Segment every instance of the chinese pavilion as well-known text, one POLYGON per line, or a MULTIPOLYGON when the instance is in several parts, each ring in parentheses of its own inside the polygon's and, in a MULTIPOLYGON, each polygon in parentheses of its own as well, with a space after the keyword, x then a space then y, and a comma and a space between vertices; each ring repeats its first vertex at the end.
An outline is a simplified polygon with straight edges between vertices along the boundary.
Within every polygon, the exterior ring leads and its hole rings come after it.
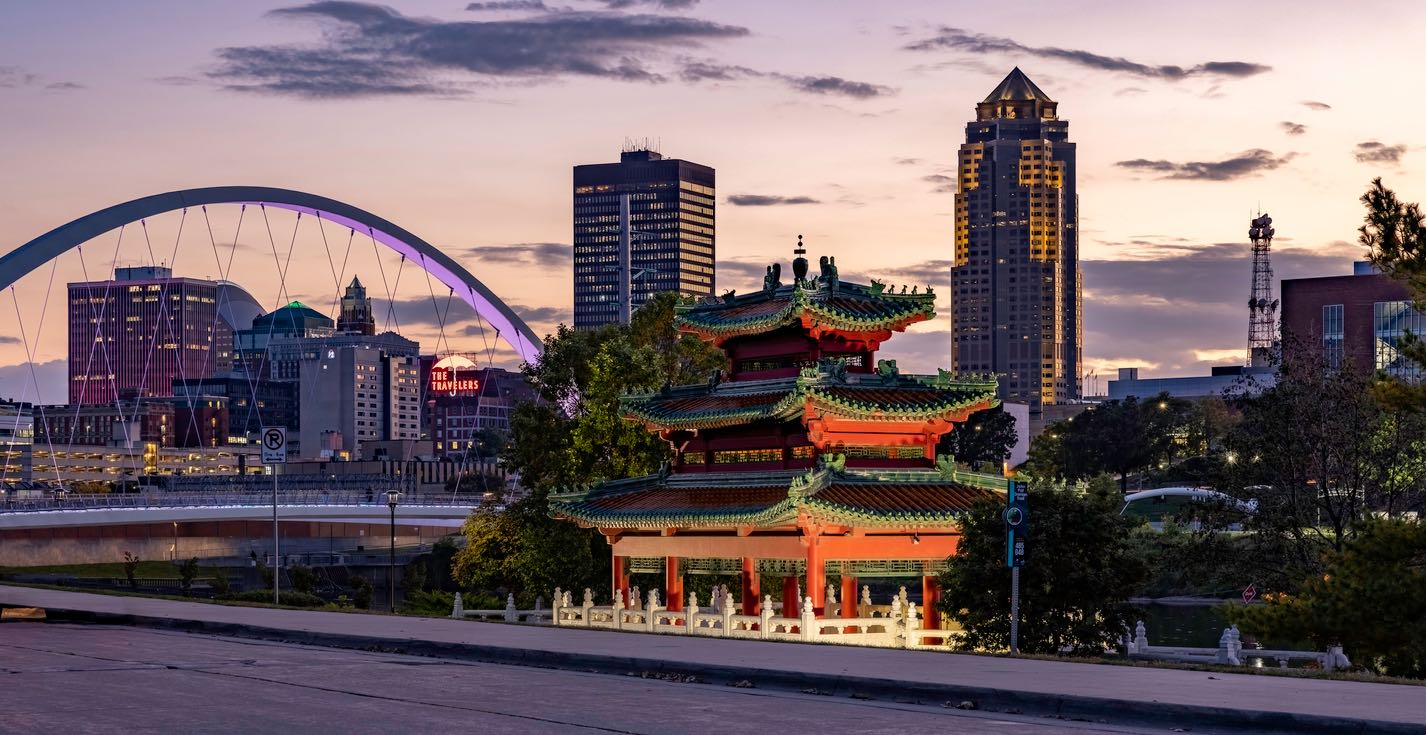
MULTIPOLYGON (((938 440, 972 413, 997 405, 995 376, 901 375, 894 360, 875 360, 880 344, 910 325, 934 317, 934 293, 839 281, 835 259, 821 258, 820 274, 810 278, 800 236, 790 285, 781 283, 781 264, 769 267, 760 292, 685 300, 674 316, 679 329, 720 347, 728 365, 703 384, 668 387, 654 394, 625 396, 623 412, 669 442, 676 458, 656 475, 617 480, 551 498, 552 515, 601 531, 613 549, 613 586, 627 599, 630 573, 664 572, 668 608, 683 609, 683 573, 740 574, 743 613, 758 615, 760 574, 784 577, 783 602, 796 598, 800 577, 818 615, 824 611, 828 573, 840 576, 843 603, 857 600, 858 577, 921 577, 926 612, 934 617, 935 576, 958 545, 958 516, 974 503, 1004 494, 1005 478, 958 471, 952 459, 935 455, 938 440)), ((842 616, 855 617, 855 604, 842 604, 842 616)))

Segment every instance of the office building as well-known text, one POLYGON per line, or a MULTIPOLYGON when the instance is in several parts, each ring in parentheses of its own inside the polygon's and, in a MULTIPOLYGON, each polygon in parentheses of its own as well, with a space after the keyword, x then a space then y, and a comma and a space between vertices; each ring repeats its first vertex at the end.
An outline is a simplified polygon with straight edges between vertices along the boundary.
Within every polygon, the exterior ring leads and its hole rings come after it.
POLYGON ((27 481, 32 479, 32 452, 34 437, 34 417, 32 404, 18 402, 0 401, 0 485, 27 481))
POLYGON ((389 331, 375 335, 336 335, 324 338, 275 340, 269 345, 275 367, 293 363, 297 366, 300 427, 298 450, 302 458, 360 458, 364 442, 412 440, 420 439, 421 388, 419 370, 419 344, 389 331))
POLYGON ((235 338, 236 365, 241 372, 264 379, 287 381, 297 381, 297 364, 293 361, 273 362, 269 347, 276 341, 290 342, 294 340, 311 339, 331 336, 336 332, 334 321, 299 301, 293 301, 285 306, 253 319, 250 328, 238 331, 235 338))
POLYGON ((478 367, 479 355, 452 354, 441 356, 425 356, 421 358, 422 383, 425 387, 424 433, 437 456, 492 455, 493 448, 478 446, 485 432, 510 433, 510 413, 519 401, 535 399, 534 392, 520 373, 493 367, 478 367))
POLYGON ((367 291, 358 278, 354 277, 341 298, 339 316, 336 326, 336 332, 346 334, 357 334, 370 336, 375 334, 375 320, 371 300, 367 295, 367 291))
MULTIPOLYGON (((230 373, 225 375, 210 376, 203 378, 173 381, 174 404, 180 408, 186 406, 186 399, 222 398, 226 405, 226 425, 222 428, 225 435, 219 444, 246 444, 255 442, 262 428, 268 426, 282 426, 295 433, 299 428, 296 400, 296 381, 279 381, 241 373, 230 373)), ((180 420, 179 431, 186 431, 180 420)))
POLYGON ((1352 275, 1282 280, 1281 285, 1283 351, 1285 360, 1313 353, 1319 355, 1328 367, 1346 367, 1365 372, 1381 371, 1405 380, 1420 381, 1425 377, 1419 365, 1401 355, 1397 347, 1407 331, 1416 335, 1426 334, 1426 313, 1414 308, 1410 290, 1406 285, 1372 269, 1368 263, 1357 263, 1352 275))
POLYGON ((1275 367, 1267 366, 1226 365, 1211 367, 1209 375, 1151 378, 1140 378, 1138 367, 1118 368, 1117 379, 1109 380, 1107 398, 1111 400, 1133 397, 1147 399, 1163 394, 1178 398, 1199 398, 1244 393, 1255 393, 1272 386, 1276 381, 1275 367))
POLYGON ((573 211, 574 327, 582 329, 622 322, 652 294, 669 291, 691 296, 712 295, 715 279, 715 171, 711 167, 676 159, 664 159, 656 150, 626 147, 618 163, 574 166, 573 177, 573 211), (627 246, 628 262, 620 257, 627 246))
POLYGON ((231 371, 234 331, 247 327, 257 309, 253 298, 234 284, 174 276, 171 267, 147 266, 116 269, 112 280, 68 283, 68 383, 70 404, 101 405, 132 397, 169 396, 173 379, 231 371))
POLYGON ((1078 256, 1075 145, 1068 140, 1068 122, 1057 117, 1057 104, 1016 67, 976 108, 976 120, 966 125, 966 138, 958 154, 952 301, 953 365, 958 371, 1000 374, 1000 399, 1029 405, 1032 414, 1040 413, 1043 406, 1075 400, 1081 396, 1081 282, 1078 256))

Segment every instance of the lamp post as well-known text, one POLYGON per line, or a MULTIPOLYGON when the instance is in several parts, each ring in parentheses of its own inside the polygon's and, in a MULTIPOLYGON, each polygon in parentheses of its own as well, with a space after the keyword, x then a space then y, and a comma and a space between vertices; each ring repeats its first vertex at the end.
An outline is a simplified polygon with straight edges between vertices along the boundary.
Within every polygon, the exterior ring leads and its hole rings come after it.
POLYGON ((395 490, 389 490, 386 494, 388 506, 390 510, 390 535, 388 577, 388 606, 390 612, 395 613, 394 601, 395 597, 395 546, 395 513, 401 494, 395 490))

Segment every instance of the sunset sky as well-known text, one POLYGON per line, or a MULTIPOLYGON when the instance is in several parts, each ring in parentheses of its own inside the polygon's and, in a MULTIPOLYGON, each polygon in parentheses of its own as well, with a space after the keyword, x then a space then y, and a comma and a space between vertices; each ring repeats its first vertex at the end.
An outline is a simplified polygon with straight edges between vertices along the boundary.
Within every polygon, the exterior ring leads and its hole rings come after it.
MULTIPOLYGON (((276 185, 321 194, 370 210, 422 236, 458 259, 543 334, 570 317, 571 165, 615 160, 626 138, 653 139, 665 155, 717 168, 718 290, 755 288, 766 263, 789 260, 796 235, 803 234, 813 255, 836 255, 843 277, 929 285, 948 295, 954 195, 947 182, 973 106, 1016 64, 1056 101, 1078 147, 1086 364, 1104 379, 1117 367, 1138 365, 1145 376, 1186 375, 1244 359, 1250 272, 1245 230, 1254 210, 1271 212, 1279 232, 1273 260, 1279 278, 1350 273, 1363 190, 1378 175, 1410 202, 1424 199, 1420 38, 1426 38, 1426 7, 1417 3, 1258 2, 759 2, 735 0, 600 0, 274 4, 268 3, 123 2, 10 3, 0 19, 0 253, 81 215, 126 200, 179 188, 232 184, 276 185)), ((0 396, 63 401, 63 283, 150 259, 172 261, 181 275, 216 277, 235 239, 237 207, 197 213, 167 215, 127 229, 117 256, 114 232, 27 276, 0 303, 0 396)), ((327 251, 347 247, 347 232, 295 223, 287 212, 261 219, 245 213, 230 274, 267 306, 296 297, 328 310, 336 288, 327 251), (294 242, 295 252, 284 294, 271 255, 294 242)), ((441 332, 425 278, 408 267, 398 288, 382 287, 402 266, 358 239, 346 268, 372 288, 379 313, 431 349, 486 350, 489 340, 467 309, 441 332)), ((942 316, 889 343, 885 352, 916 372, 949 364, 948 303, 942 316)), ((509 352, 489 345, 494 363, 516 366, 509 352)))

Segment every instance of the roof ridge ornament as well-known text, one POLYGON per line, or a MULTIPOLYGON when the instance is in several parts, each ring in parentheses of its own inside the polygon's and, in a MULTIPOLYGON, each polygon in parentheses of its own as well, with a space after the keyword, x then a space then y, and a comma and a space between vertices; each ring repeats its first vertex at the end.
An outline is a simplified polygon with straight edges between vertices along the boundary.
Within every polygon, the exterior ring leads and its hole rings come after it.
POLYGON ((795 285, 803 286, 808 272, 808 260, 804 257, 806 252, 803 240, 803 236, 799 233, 794 253, 797 257, 793 260, 793 272, 795 285))

